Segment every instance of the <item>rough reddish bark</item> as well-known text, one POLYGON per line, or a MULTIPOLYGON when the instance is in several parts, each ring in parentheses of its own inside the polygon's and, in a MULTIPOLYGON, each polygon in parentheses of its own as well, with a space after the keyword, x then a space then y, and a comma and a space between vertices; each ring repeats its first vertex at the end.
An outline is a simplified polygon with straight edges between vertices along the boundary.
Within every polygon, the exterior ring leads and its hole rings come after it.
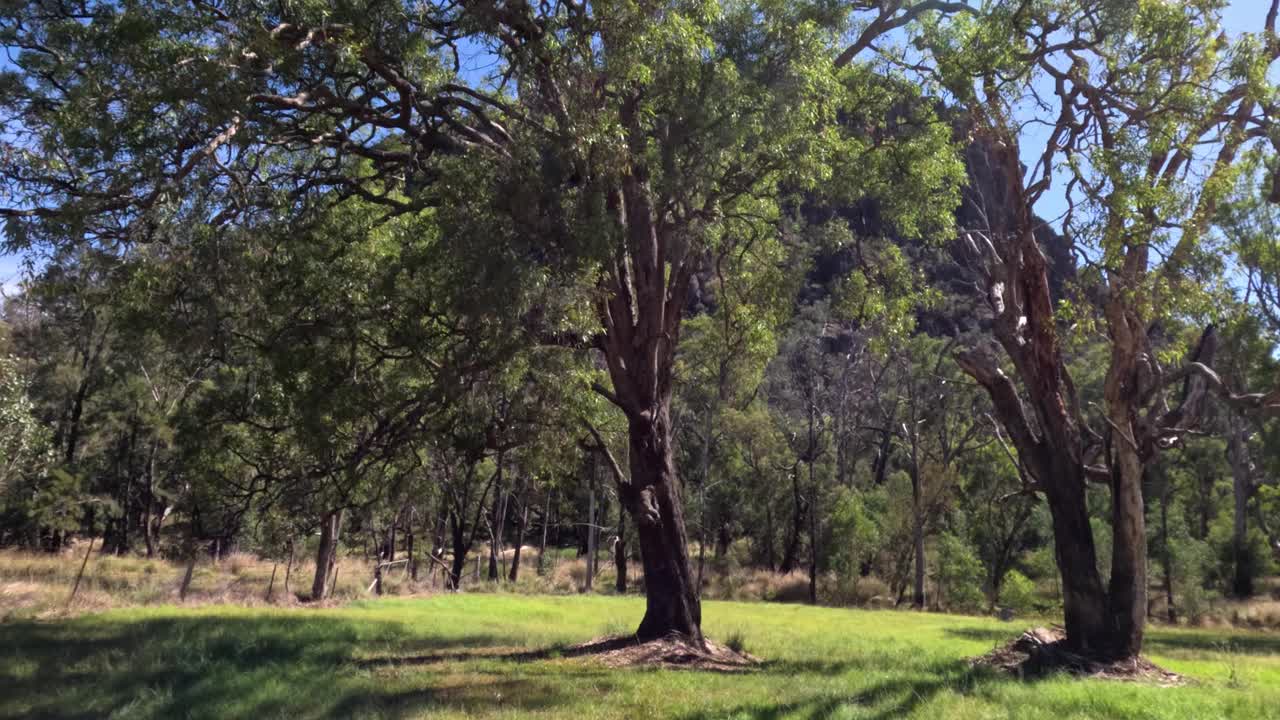
MULTIPOLYGON (((677 237, 675 230, 658 219, 648 182, 647 168, 637 163, 619 178, 619 185, 608 193, 609 203, 623 240, 615 244, 613 258, 605 265, 598 311, 604 332, 599 341, 613 388, 595 387, 627 416, 630 477, 624 475, 612 456, 608 456, 621 501, 634 519, 645 577, 646 611, 636 633, 642 641, 679 633, 696 643, 702 643, 700 600, 690 568, 681 484, 675 470, 670 413, 674 359, 683 309, 691 276, 698 259, 688 256, 687 238, 677 237)), ((635 130, 634 142, 641 142, 635 97, 622 108, 623 125, 635 130)), ((596 434, 601 449, 608 455, 602 439, 596 434)), ((645 156, 637 146, 635 157, 645 156)))

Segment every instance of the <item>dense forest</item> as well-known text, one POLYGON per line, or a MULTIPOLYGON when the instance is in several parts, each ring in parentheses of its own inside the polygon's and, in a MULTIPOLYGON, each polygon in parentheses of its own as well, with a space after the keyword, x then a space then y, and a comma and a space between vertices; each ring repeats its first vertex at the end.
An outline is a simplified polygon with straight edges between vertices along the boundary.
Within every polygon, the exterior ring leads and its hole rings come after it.
POLYGON ((1276 126, 1277 1, 1259 4, 1255 33, 1226 33, 1219 0, 988 0, 982 3, 884 0, 295 0, 20 0, 0 6, 0 202, 7 246, 28 268, 0 314, 0 545, 56 553, 76 537, 97 539, 89 551, 195 561, 235 551, 315 568, 297 592, 323 600, 339 556, 364 558, 371 581, 393 571, 464 590, 536 577, 557 546, 588 558, 584 590, 609 569, 614 591, 644 594, 641 640, 677 633, 701 642, 702 596, 734 597, 748 571, 804 579, 798 601, 1061 616, 1072 650, 1105 659, 1138 655, 1146 623, 1193 621, 1218 599, 1259 597, 1280 556, 1280 244, 1280 127, 1276 126))

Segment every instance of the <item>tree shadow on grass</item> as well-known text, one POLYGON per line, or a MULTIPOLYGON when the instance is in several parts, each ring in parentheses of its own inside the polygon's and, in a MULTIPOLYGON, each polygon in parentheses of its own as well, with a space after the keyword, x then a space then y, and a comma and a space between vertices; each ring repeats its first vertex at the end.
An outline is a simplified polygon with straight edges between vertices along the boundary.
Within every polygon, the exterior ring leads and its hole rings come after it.
POLYGON ((540 709, 567 701, 551 682, 503 678, 499 672, 465 673, 443 688, 431 684, 440 677, 429 672, 387 679, 377 668, 361 667, 357 657, 372 650, 445 653, 452 648, 481 648, 502 643, 500 634, 444 637, 408 633, 402 623, 363 619, 356 621, 313 613, 244 617, 177 614, 147 619, 88 617, 58 623, 30 622, 0 624, 0 717, 51 718, 101 718, 126 708, 133 717, 191 717, 408 716, 437 706, 473 710, 499 702, 504 708, 540 709))
MULTIPOLYGON (((757 703, 716 710, 706 710, 684 716, 680 720, 711 720, 721 718, 749 718, 753 720, 780 720, 784 718, 802 718, 806 720, 817 720, 830 717, 842 708, 853 705, 861 708, 861 717, 877 720, 895 720, 909 715, 944 691, 969 695, 979 683, 986 681, 997 682, 1001 679, 987 669, 970 667, 965 661, 949 661, 931 664, 919 669, 912 669, 892 678, 864 687, 849 695, 836 696, 825 694, 802 700, 775 704, 757 703)), ((839 664, 820 666, 827 669, 834 667, 841 671, 839 664)), ((800 668, 790 664, 785 666, 792 670, 800 668)))
POLYGON ((496 660, 521 663, 555 659, 586 657, 634 645, 638 642, 633 637, 616 637, 600 641, 577 645, 561 643, 538 649, 515 649, 498 646, 488 647, 471 646, 467 649, 406 655, 395 655, 358 660, 355 664, 364 669, 374 669, 382 667, 417 666, 477 660, 496 660))
MULTIPOLYGON (((1227 632, 1216 633, 1208 632, 1162 632, 1157 628, 1151 628, 1145 636, 1144 651, 1159 654, 1170 654, 1193 658, 1195 653, 1217 653, 1225 651, 1251 655, 1280 655, 1280 636, 1257 633, 1227 632)), ((1010 626, 1008 630, 979 628, 945 628, 944 633, 950 636, 989 643, 993 646, 1003 645, 1016 638, 1025 628, 1010 626)))

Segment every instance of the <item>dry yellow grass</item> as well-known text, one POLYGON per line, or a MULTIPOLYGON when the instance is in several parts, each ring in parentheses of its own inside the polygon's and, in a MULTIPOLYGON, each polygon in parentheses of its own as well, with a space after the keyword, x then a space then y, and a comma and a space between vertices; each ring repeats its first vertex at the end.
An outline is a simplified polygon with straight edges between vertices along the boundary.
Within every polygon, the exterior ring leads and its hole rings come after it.
MULTIPOLYGON (((180 603, 179 588, 186 569, 184 564, 135 556, 102 555, 95 549, 86 567, 84 577, 73 602, 67 603, 86 548, 82 539, 56 554, 0 551, 0 619, 73 615, 116 608, 180 603)), ((289 592, 285 591, 285 564, 243 553, 233 553, 217 561, 208 556, 199 557, 184 605, 291 606, 308 598, 314 571, 313 560, 297 558, 291 574, 289 592), (277 576, 272 586, 273 567, 277 576)), ((526 546, 521 549, 521 570, 516 584, 505 581, 515 550, 505 550, 499 565, 502 582, 488 582, 488 547, 481 545, 469 557, 462 580, 462 591, 568 595, 584 592, 586 557, 572 557, 572 551, 549 552, 539 576, 537 547, 526 546)), ((802 603, 808 600, 808 575, 802 570, 784 575, 730 563, 728 567, 707 566, 703 586, 704 599, 802 603)), ((1190 623, 1200 627, 1280 629, 1280 599, 1264 595, 1247 601, 1215 600, 1190 623)), ((819 601, 825 605, 879 608, 894 606, 886 583, 874 577, 862 578, 855 584, 841 583, 831 574, 819 578, 819 601)), ((347 555, 338 559, 336 589, 323 605, 334 606, 369 597, 374 565, 360 557, 347 555)), ((410 581, 405 563, 384 572, 383 593, 394 596, 426 595, 444 591, 444 576, 439 566, 420 558, 419 580, 410 581)), ((611 555, 601 551, 600 566, 591 590, 598 594, 615 594, 615 570, 611 555)), ((634 560, 628 563, 628 593, 643 593, 642 564, 634 560)), ((1158 609, 1153 621, 1164 619, 1158 609)))

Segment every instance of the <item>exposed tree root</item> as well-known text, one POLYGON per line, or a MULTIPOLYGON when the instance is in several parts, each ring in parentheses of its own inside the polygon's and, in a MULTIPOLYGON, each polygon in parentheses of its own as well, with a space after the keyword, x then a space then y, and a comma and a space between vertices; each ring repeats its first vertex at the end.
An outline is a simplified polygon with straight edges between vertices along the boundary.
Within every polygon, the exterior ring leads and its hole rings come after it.
POLYGON ((567 657, 589 657, 610 668, 635 667, 655 667, 718 671, 723 672, 742 672, 752 669, 760 663, 758 659, 744 652, 739 652, 709 640, 701 647, 681 635, 675 634, 641 643, 633 636, 617 636, 597 638, 569 648, 562 653, 567 657))
POLYGON ((971 666, 993 668, 1021 678, 1036 678, 1060 671, 1082 677, 1148 683, 1163 686, 1183 685, 1187 680, 1179 675, 1161 668, 1143 657, 1136 657, 1106 661, 1090 658, 1068 650, 1065 645, 1065 633, 1059 629, 1034 628, 1027 631, 1013 641, 986 654, 970 660, 971 666))

